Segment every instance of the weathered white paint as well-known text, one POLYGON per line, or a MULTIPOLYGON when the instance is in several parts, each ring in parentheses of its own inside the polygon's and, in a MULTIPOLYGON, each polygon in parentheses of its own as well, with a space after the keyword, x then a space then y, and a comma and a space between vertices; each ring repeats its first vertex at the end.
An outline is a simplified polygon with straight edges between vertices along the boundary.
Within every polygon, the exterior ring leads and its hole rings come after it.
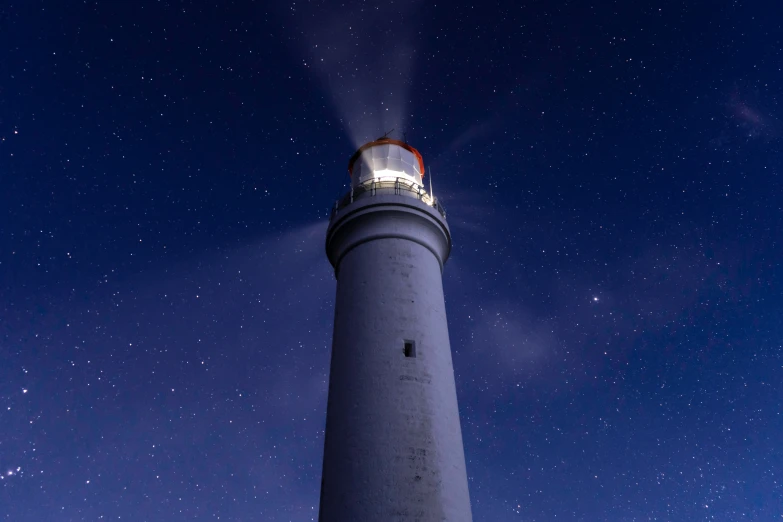
POLYGON ((436 210, 416 199, 399 195, 379 195, 356 200, 333 216, 327 235, 327 253, 338 277, 319 520, 323 522, 470 522, 472 518, 442 284, 442 269, 451 249, 449 226, 436 210), (404 357, 404 340, 416 341, 416 358, 404 357))

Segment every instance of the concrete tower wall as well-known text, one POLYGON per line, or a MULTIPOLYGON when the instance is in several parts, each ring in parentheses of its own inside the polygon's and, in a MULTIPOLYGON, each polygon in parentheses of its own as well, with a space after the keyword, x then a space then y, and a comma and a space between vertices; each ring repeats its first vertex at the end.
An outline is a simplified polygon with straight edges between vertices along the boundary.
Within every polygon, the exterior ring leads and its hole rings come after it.
POLYGON ((468 522, 472 520, 441 276, 442 266, 449 254, 450 240, 447 224, 433 208, 413 198, 398 196, 377 196, 354 202, 333 218, 328 234, 327 250, 338 277, 319 522, 468 522))

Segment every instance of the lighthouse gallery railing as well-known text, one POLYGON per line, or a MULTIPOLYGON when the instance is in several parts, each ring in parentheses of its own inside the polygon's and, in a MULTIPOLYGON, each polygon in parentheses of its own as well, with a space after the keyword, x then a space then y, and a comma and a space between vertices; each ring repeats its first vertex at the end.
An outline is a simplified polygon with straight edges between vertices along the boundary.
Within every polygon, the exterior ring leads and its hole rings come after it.
POLYGON ((416 198, 435 208, 445 219, 446 215, 445 208, 441 205, 438 199, 433 197, 425 191, 423 186, 416 184, 405 178, 381 179, 376 178, 363 182, 334 203, 331 214, 332 218, 337 212, 357 199, 379 195, 401 195, 416 198))

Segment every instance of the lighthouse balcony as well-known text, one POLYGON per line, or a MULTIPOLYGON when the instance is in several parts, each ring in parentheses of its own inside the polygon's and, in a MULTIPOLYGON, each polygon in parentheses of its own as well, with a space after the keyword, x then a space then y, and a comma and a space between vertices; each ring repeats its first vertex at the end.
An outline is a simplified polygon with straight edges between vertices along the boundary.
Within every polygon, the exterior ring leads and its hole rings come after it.
POLYGON ((408 178, 398 177, 375 177, 359 184, 353 188, 341 198, 336 201, 332 209, 331 218, 340 210, 354 202, 355 200, 380 195, 396 195, 415 198, 434 208, 445 218, 446 214, 444 207, 440 204, 439 200, 428 193, 423 186, 412 181, 408 178))

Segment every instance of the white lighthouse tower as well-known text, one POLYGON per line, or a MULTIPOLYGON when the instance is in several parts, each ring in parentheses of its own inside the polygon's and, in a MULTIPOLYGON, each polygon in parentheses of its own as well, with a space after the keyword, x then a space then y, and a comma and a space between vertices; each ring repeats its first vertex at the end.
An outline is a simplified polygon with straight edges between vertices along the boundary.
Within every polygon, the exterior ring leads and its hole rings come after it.
POLYGON ((335 271, 337 287, 319 517, 319 522, 470 522, 472 518, 442 282, 442 270, 451 250, 451 237, 442 206, 423 188, 424 163, 418 151, 404 142, 384 137, 364 145, 350 159, 351 191, 335 204, 326 238, 327 255, 335 271))

